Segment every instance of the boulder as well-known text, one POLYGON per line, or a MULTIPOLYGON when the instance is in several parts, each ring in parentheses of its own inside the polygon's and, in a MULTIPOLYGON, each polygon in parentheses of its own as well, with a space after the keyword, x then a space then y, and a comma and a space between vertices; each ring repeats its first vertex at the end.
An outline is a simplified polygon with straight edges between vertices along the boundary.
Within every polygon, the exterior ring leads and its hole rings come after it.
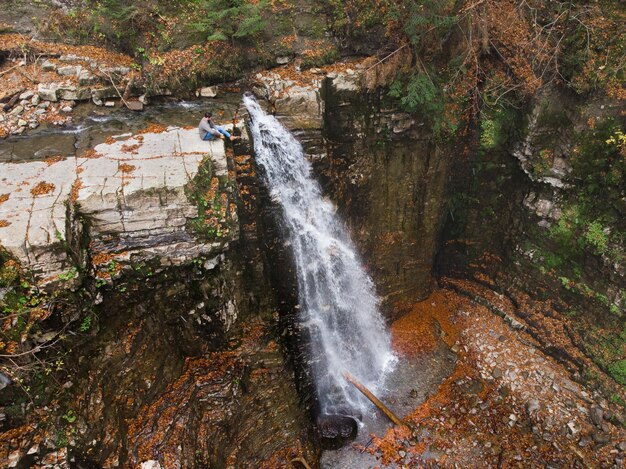
POLYGON ((74 54, 68 54, 66 55, 62 55, 59 59, 59 61, 64 62, 75 62, 81 60, 83 60, 83 58, 78 56, 74 54))
POLYGON ((106 74, 112 75, 111 74, 125 75, 129 73, 131 69, 128 67, 118 66, 120 67, 106 67, 100 68, 100 71, 106 74))
POLYGON ((58 75, 67 76, 79 75, 79 74, 82 69, 82 67, 78 66, 73 66, 69 65, 67 66, 59 67, 57 70, 58 75))
POLYGON ((275 103, 276 114, 285 116, 288 121, 287 125, 292 129, 319 129, 322 127, 323 109, 323 104, 317 89, 309 88, 298 86, 293 86, 285 96, 276 100, 275 103))
POLYGON ((98 80, 96 76, 92 75, 88 70, 83 70, 79 73, 78 78, 78 84, 83 86, 92 84, 96 82, 98 80))
POLYGON ((99 88, 91 90, 91 94, 92 98, 97 99, 104 100, 110 98, 115 98, 119 97, 118 93, 112 85, 107 87, 99 88))
POLYGON ((339 415, 319 414, 316 419, 316 428, 324 448, 332 449, 336 449, 344 445, 355 438, 358 431, 358 425, 355 419, 351 417, 343 415, 339 415))
POLYGON ((203 87, 198 90, 197 95, 197 96, 207 98, 213 98, 217 96, 217 87, 203 87))
POLYGON ((144 107, 143 103, 139 101, 126 101, 126 106, 129 110, 136 111, 143 111, 144 107))
POLYGON ((48 60, 46 60, 42 65, 42 69, 47 72, 50 71, 54 71, 57 69, 57 65, 54 63, 48 60))
POLYGON ((65 87, 60 87, 58 95, 60 99, 64 100, 73 101, 77 101, 90 99, 92 95, 91 89, 87 88, 82 88, 74 86, 67 86, 65 87))
POLYGON ((38 86, 38 94, 42 100, 50 101, 55 102, 58 100, 58 91, 59 85, 56 83, 40 83, 38 86))

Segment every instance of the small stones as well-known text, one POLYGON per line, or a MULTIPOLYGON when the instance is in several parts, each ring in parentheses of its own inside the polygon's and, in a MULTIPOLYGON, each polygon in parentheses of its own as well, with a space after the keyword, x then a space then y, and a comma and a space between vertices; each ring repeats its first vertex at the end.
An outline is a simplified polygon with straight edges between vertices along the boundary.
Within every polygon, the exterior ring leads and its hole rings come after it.
POLYGON ((532 399, 531 399, 526 403, 526 407, 527 411, 529 414, 539 410, 540 407, 539 400, 534 398, 532 399))
POLYGON ((20 105, 18 105, 9 112, 10 117, 11 116, 15 116, 20 114, 24 111, 24 107, 20 105))
POLYGON ((61 108, 61 112, 65 113, 69 113, 72 112, 73 108, 70 106, 68 105, 61 108))
POLYGON ((32 97, 34 96, 34 92, 30 90, 28 90, 19 95, 19 99, 22 100, 28 100, 32 97))
POLYGON ((115 107, 115 102, 113 101, 105 101, 104 104, 105 107, 115 107))
POLYGON ((573 421, 570 421, 567 425, 567 427, 572 435, 576 435, 579 431, 579 429, 578 429, 573 421))
POLYGON ((140 468, 143 469, 162 469, 162 467, 158 461, 154 460, 147 460, 149 461, 142 462, 140 468))
POLYGON ((36 454, 39 450, 39 444, 35 444, 28 450, 27 455, 29 455, 36 454))
POLYGON ((11 468, 16 467, 18 463, 20 458, 20 454, 19 450, 13 452, 8 455, 7 466, 7 467, 11 468))
POLYGON ((35 106, 39 105, 41 101, 41 97, 37 94, 35 94, 31 99, 31 103, 34 107, 35 106))
POLYGON ((616 445, 616 446, 620 451, 625 452, 626 452, 626 441, 623 441, 616 445))
POLYGON ((503 373, 501 369, 497 367, 492 370, 492 377, 496 379, 500 379, 503 375, 503 373))

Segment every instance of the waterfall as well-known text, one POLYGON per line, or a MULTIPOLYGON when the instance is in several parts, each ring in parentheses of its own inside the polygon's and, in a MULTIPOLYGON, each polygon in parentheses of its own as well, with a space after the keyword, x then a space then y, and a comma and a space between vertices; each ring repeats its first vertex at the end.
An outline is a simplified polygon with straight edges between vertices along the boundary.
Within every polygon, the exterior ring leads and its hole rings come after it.
POLYGON ((244 96, 244 103, 251 117, 250 128, 253 138, 257 164, 262 168, 262 176, 269 189, 272 199, 280 203, 287 237, 294 254, 298 282, 299 324, 308 334, 310 342, 311 367, 322 411, 328 413, 341 413, 347 406, 363 411, 367 410, 366 400, 342 376, 346 370, 373 391, 380 389, 384 374, 394 360, 389 335, 379 310, 372 280, 366 272, 343 224, 336 215, 334 205, 323 197, 320 186, 311 174, 311 166, 297 140, 276 118, 265 113, 251 96, 244 96))

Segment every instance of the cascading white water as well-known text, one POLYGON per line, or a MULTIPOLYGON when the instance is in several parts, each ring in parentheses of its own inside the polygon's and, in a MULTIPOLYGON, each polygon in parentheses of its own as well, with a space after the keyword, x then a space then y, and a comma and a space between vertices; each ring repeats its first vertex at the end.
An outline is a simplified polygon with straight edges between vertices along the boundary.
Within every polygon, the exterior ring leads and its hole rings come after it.
POLYGON ((311 167, 300 144, 289 131, 282 126, 276 118, 265 113, 251 96, 244 96, 244 103, 251 117, 250 125, 257 162, 263 170, 263 177, 273 199, 281 204, 288 237, 294 254, 299 292, 299 320, 309 334, 313 375, 323 413, 334 413, 351 406, 366 411, 366 402, 352 386, 345 381, 343 372, 348 371, 369 388, 377 390, 386 370, 394 360, 390 344, 390 336, 380 314, 372 280, 365 271, 345 228, 336 215, 334 206, 322 196, 320 186, 311 176, 311 167))

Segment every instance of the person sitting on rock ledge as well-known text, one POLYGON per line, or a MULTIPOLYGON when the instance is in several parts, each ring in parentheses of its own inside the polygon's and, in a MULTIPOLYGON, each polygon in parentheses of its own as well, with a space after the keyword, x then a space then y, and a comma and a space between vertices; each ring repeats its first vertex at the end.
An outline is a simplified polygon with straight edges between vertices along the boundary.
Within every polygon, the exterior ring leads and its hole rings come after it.
POLYGON ((199 130, 200 136, 203 140, 207 141, 212 140, 216 137, 222 139, 228 138, 231 142, 237 138, 231 135, 227 130, 220 126, 216 126, 212 119, 212 112, 207 112, 201 120, 199 124, 199 130))

